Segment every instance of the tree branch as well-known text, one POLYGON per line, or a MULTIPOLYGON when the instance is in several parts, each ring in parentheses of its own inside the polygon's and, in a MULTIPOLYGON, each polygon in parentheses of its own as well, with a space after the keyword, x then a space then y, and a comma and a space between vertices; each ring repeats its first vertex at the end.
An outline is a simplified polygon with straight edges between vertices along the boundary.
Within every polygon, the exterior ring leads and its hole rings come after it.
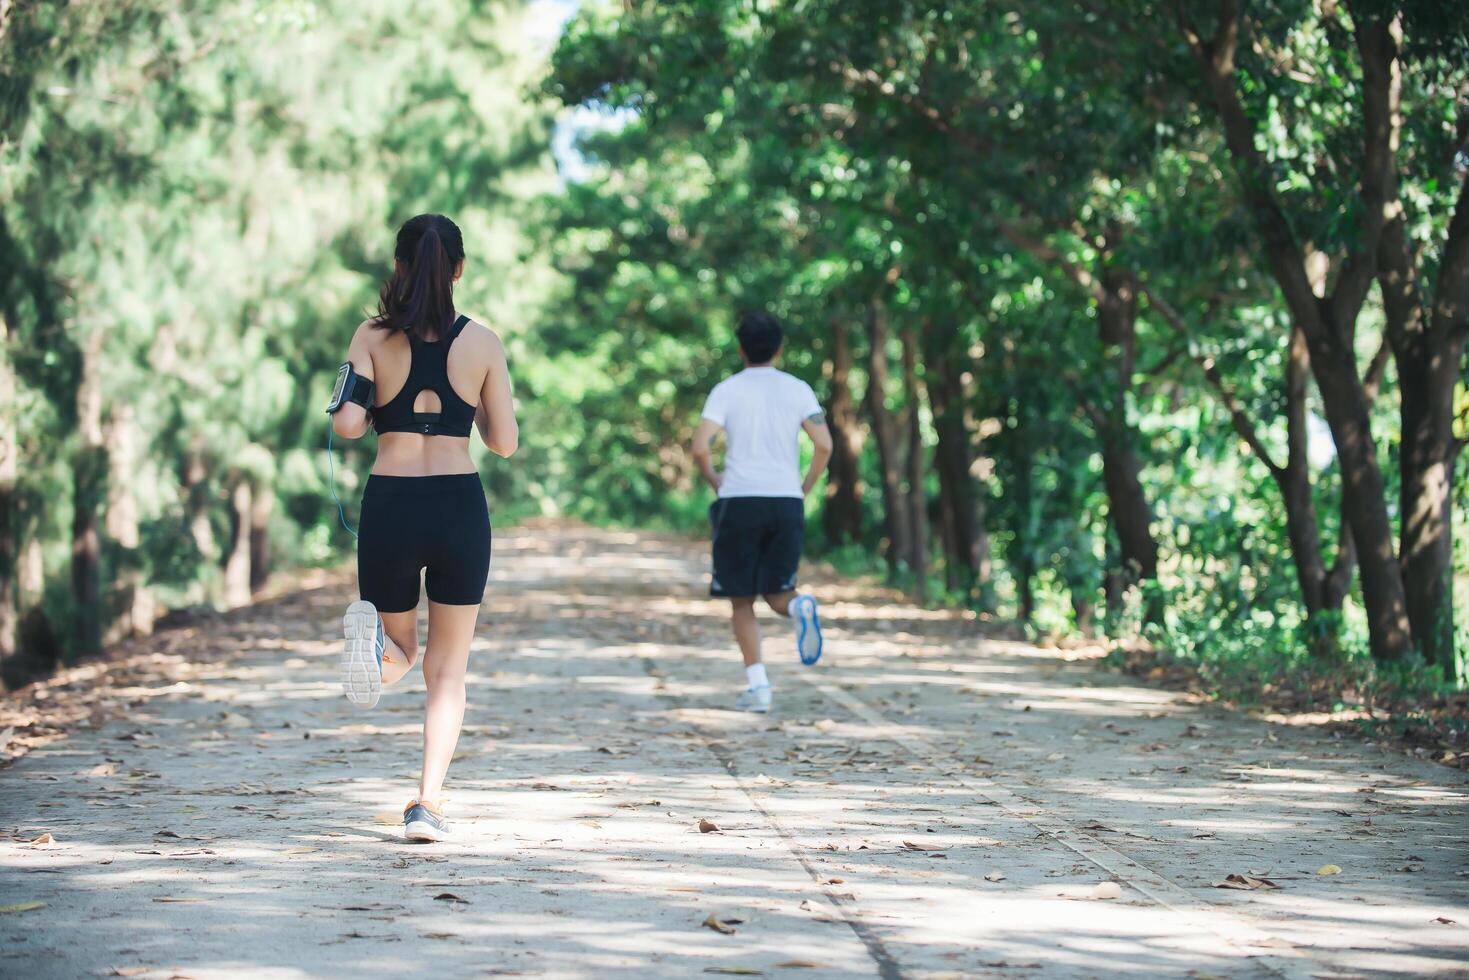
MULTIPOLYGON (((1254 422, 1224 381, 1212 357, 1190 353, 1190 359, 1196 363, 1230 417, 1233 429, 1278 480, 1283 476, 1283 468, 1275 462, 1260 438, 1254 422)), ((1140 294, 1148 300, 1149 307, 1157 311, 1165 322, 1187 342, 1190 332, 1188 326, 1176 309, 1146 285, 1141 285, 1140 294)))
POLYGON ((1337 329, 1347 332, 1354 323, 1377 274, 1377 252, 1385 224, 1402 208, 1394 193, 1401 82, 1398 55, 1401 28, 1398 20, 1368 17, 1359 0, 1351 6, 1354 37, 1362 65, 1363 161, 1359 193, 1362 211, 1357 240, 1349 250, 1329 300, 1337 329))
POLYGON ((1338 532, 1336 554, 1333 563, 1326 576, 1325 591, 1332 596, 1331 606, 1339 605, 1340 598, 1345 596, 1350 587, 1352 575, 1356 564, 1355 542, 1352 536, 1349 523, 1344 514, 1339 517, 1340 522, 1338 532))
POLYGON ((1466 169, 1449 227, 1434 291, 1432 328, 1436 334, 1441 331, 1446 342, 1454 333, 1460 341, 1469 333, 1469 169, 1466 169))
POLYGON ((1057 266, 1099 303, 1106 299, 1106 289, 1084 266, 1069 259, 1056 248, 1035 237, 1004 217, 996 216, 992 219, 1003 236, 1013 244, 1040 260, 1057 266))
POLYGON ((1153 377, 1159 375, 1174 363, 1182 356, 1188 354, 1186 342, 1178 345, 1169 350, 1153 367, 1139 371, 1143 377, 1153 377))
POLYGON ((1255 128, 1245 111, 1236 88, 1234 60, 1241 28, 1237 0, 1218 0, 1218 27, 1213 38, 1205 41, 1177 3, 1174 7, 1176 19, 1200 70, 1208 94, 1223 126, 1226 144, 1240 179, 1242 192, 1253 213, 1265 248, 1267 260, 1296 322, 1313 333, 1321 328, 1320 310, 1303 262, 1304 252, 1273 189, 1273 181, 1269 165, 1255 145, 1255 128))
POLYGON ((1385 336, 1383 341, 1369 364, 1364 376, 1363 384, 1364 394, 1369 405, 1376 401, 1387 365, 1390 359, 1391 347, 1388 340, 1385 336))

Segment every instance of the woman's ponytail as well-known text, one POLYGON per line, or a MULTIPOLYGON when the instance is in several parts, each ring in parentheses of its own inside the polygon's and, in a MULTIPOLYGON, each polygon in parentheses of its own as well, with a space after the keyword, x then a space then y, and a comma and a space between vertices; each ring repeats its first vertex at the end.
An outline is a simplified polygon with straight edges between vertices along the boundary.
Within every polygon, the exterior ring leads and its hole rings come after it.
POLYGON ((448 332, 454 318, 453 288, 455 273, 464 256, 462 236, 457 226, 444 215, 424 214, 408 219, 397 233, 394 274, 383 284, 375 324, 387 330, 404 331, 413 343, 421 342, 430 331, 440 338, 448 332))

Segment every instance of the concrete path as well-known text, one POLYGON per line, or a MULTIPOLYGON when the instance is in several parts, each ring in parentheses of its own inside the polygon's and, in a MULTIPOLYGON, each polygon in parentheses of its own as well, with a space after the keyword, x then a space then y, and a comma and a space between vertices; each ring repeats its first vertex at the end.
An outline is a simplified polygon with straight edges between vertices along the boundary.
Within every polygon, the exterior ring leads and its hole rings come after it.
POLYGON ((1228 977, 1469 976, 1469 795, 1465 775, 1354 741, 1260 723, 1137 685, 1056 650, 982 638, 973 621, 904 606, 880 591, 817 576, 812 582, 826 612, 828 656, 817 669, 800 668, 785 623, 765 614, 776 712, 763 718, 727 710, 743 679, 720 605, 705 598, 703 549, 670 537, 577 529, 537 529, 503 533, 472 663, 471 706, 447 791, 461 837, 451 845, 409 846, 395 835, 399 811, 416 784, 422 681, 416 671, 372 712, 353 709, 336 691, 337 622, 353 586, 347 578, 243 611, 201 630, 160 635, 156 681, 116 692, 125 716, 41 748, 0 773, 0 977, 281 977, 394 976, 686 977, 719 974, 801 977, 1228 977), (1277 889, 1214 889, 1231 874, 1271 879, 1277 889))

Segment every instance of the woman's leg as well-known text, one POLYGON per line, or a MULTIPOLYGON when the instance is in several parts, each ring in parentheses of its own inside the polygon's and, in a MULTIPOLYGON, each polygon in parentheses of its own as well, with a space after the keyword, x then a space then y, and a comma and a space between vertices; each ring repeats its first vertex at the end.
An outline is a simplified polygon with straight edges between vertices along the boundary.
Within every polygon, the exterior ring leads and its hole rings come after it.
POLYGON ((436 808, 440 805, 442 786, 456 746, 462 723, 466 699, 465 680, 469 652, 480 605, 445 605, 429 600, 428 635, 423 661, 423 670, 427 691, 427 703, 424 730, 424 756, 418 799, 436 808))
POLYGON ((412 668, 417 658, 417 609, 401 612, 379 614, 384 628, 385 640, 382 664, 382 684, 387 685, 397 682, 412 668))

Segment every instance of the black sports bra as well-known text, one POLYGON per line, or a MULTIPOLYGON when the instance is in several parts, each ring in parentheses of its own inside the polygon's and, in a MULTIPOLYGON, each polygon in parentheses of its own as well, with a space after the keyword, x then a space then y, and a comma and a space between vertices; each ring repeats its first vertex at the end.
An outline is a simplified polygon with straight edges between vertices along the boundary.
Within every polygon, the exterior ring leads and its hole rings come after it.
POLYGON ((446 335, 434 342, 420 341, 412 350, 409 374, 401 389, 389 402, 373 409, 373 425, 378 434, 390 432, 412 432, 427 435, 469 437, 477 406, 464 402, 449 382, 447 361, 450 348, 470 318, 460 315, 446 335), (431 390, 438 395, 441 407, 439 412, 417 412, 412 408, 417 397, 423 390, 431 390))

